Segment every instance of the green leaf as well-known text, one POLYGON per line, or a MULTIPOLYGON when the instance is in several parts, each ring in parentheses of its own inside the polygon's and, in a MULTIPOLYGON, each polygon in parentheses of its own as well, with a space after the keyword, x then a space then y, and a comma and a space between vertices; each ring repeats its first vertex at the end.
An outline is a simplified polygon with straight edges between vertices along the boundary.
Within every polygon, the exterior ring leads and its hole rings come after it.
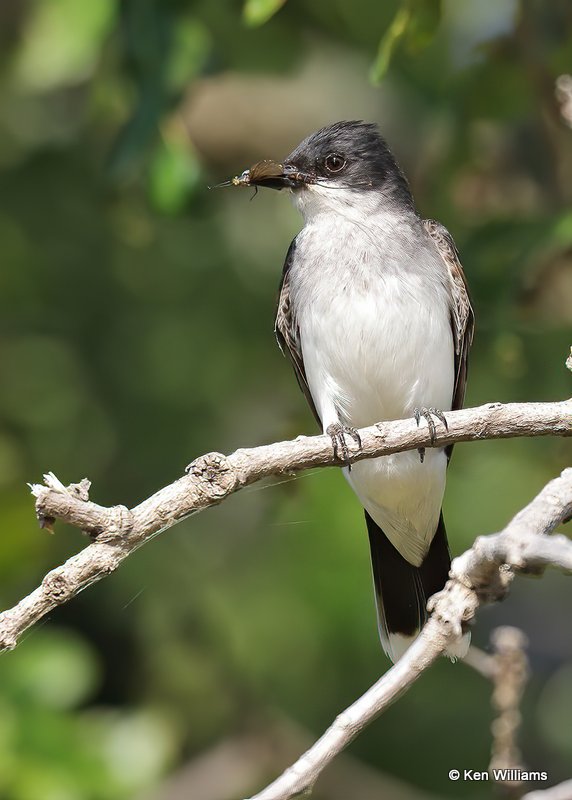
POLYGON ((98 0, 92 3, 79 3, 75 0, 38 0, 31 8, 31 16, 13 66, 15 78, 22 87, 36 91, 47 91, 86 81, 91 75, 99 57, 101 46, 113 23, 118 8, 112 0, 98 0))
POLYGON ((274 16, 286 2, 286 0, 246 0, 243 10, 243 18, 246 24, 253 27, 262 25, 274 16))
POLYGON ((155 207, 161 212, 167 214, 175 214, 182 209, 193 190, 197 185, 200 173, 200 168, 189 142, 174 138, 162 141, 152 159, 149 171, 149 189, 150 197, 155 207))
POLYGON ((396 48, 402 41, 406 42, 408 49, 413 52, 418 51, 430 43, 441 20, 441 0, 418 0, 414 3, 410 0, 405 0, 396 13, 389 27, 383 36, 380 42, 376 59, 371 69, 370 77, 374 84, 379 84, 387 71, 396 48))
POLYGON ((440 23, 442 11, 441 4, 441 0, 418 0, 415 5, 415 9, 412 15, 410 24, 407 29, 407 43, 408 49, 414 52, 418 51, 430 43, 440 23))
POLYGON ((186 18, 181 20, 174 29, 171 50, 167 57, 165 69, 167 85, 171 91, 184 91, 203 66, 211 46, 211 38, 207 27, 194 18, 186 18))
POLYGON ((379 84, 386 73, 396 48, 407 32, 412 17, 411 8, 407 5, 402 5, 398 10, 392 22, 380 41, 377 56, 371 69, 370 76, 371 81, 375 84, 379 84))
POLYGON ((555 219, 551 232, 552 243, 560 245, 562 247, 569 247, 572 243, 572 212, 566 212, 555 219))
POLYGON ((85 641, 70 631, 51 628, 48 632, 38 631, 13 653, 7 654, 2 663, 0 678, 5 693, 24 699, 29 703, 47 708, 60 709, 74 708, 88 698, 97 685, 99 678, 95 655, 85 641))

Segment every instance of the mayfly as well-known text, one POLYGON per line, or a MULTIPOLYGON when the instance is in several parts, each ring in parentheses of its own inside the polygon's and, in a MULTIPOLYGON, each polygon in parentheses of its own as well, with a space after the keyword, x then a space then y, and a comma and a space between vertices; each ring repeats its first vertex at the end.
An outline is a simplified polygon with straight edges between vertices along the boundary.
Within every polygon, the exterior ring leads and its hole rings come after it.
POLYGON ((270 188, 281 189, 299 180, 301 176, 297 173, 293 173, 281 163, 271 160, 263 160, 258 162, 238 176, 232 178, 217 185, 212 188, 217 188, 229 186, 243 186, 256 188, 262 186, 270 188))

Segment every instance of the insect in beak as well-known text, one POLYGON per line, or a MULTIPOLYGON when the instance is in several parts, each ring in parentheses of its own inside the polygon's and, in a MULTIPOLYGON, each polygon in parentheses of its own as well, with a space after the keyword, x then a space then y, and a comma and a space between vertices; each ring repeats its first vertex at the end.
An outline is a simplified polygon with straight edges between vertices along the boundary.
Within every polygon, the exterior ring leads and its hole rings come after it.
POLYGON ((270 160, 263 160, 255 164, 240 175, 218 184, 215 188, 230 186, 265 187, 280 190, 284 188, 294 188, 301 185, 307 181, 307 177, 291 164, 284 164, 270 160))

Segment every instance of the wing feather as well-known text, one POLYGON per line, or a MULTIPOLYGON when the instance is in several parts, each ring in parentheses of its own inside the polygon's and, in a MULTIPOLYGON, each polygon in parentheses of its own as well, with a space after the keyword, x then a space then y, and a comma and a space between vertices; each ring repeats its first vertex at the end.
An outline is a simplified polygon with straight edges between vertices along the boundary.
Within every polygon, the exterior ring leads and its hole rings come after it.
POLYGON ((458 252, 452 237, 445 227, 437 221, 429 219, 422 222, 425 230, 434 243, 440 255, 448 269, 452 301, 451 310, 451 323, 455 352, 455 382, 452 401, 452 406, 454 410, 462 407, 466 388, 469 350, 473 340, 475 321, 466 280, 460 260, 458 252))
POLYGON ((296 245, 296 239, 294 239, 289 248, 284 265, 275 320, 275 333, 278 344, 284 355, 288 356, 293 366, 299 386, 304 394, 312 412, 319 425, 321 424, 308 384, 304 364, 299 329, 294 315, 290 298, 289 273, 293 261, 296 245))

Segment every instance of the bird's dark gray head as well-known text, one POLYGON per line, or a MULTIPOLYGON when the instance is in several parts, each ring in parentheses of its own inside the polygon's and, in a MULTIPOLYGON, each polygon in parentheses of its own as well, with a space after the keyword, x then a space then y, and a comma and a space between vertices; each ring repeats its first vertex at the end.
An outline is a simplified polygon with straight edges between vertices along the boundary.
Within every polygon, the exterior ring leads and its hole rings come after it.
POLYGON ((321 129, 304 140, 285 160, 285 165, 294 165, 299 171, 315 181, 331 181, 349 188, 379 190, 389 181, 402 180, 406 189, 407 184, 395 159, 375 124, 358 121, 342 121, 321 129))
POLYGON ((281 162, 266 161, 261 162, 245 172, 238 182, 256 186, 266 186, 278 189, 289 188, 297 195, 327 195, 333 203, 335 191, 346 206, 357 191, 380 196, 391 206, 413 209, 413 202, 407 181, 376 125, 359 121, 341 121, 321 129, 304 140, 281 162))

